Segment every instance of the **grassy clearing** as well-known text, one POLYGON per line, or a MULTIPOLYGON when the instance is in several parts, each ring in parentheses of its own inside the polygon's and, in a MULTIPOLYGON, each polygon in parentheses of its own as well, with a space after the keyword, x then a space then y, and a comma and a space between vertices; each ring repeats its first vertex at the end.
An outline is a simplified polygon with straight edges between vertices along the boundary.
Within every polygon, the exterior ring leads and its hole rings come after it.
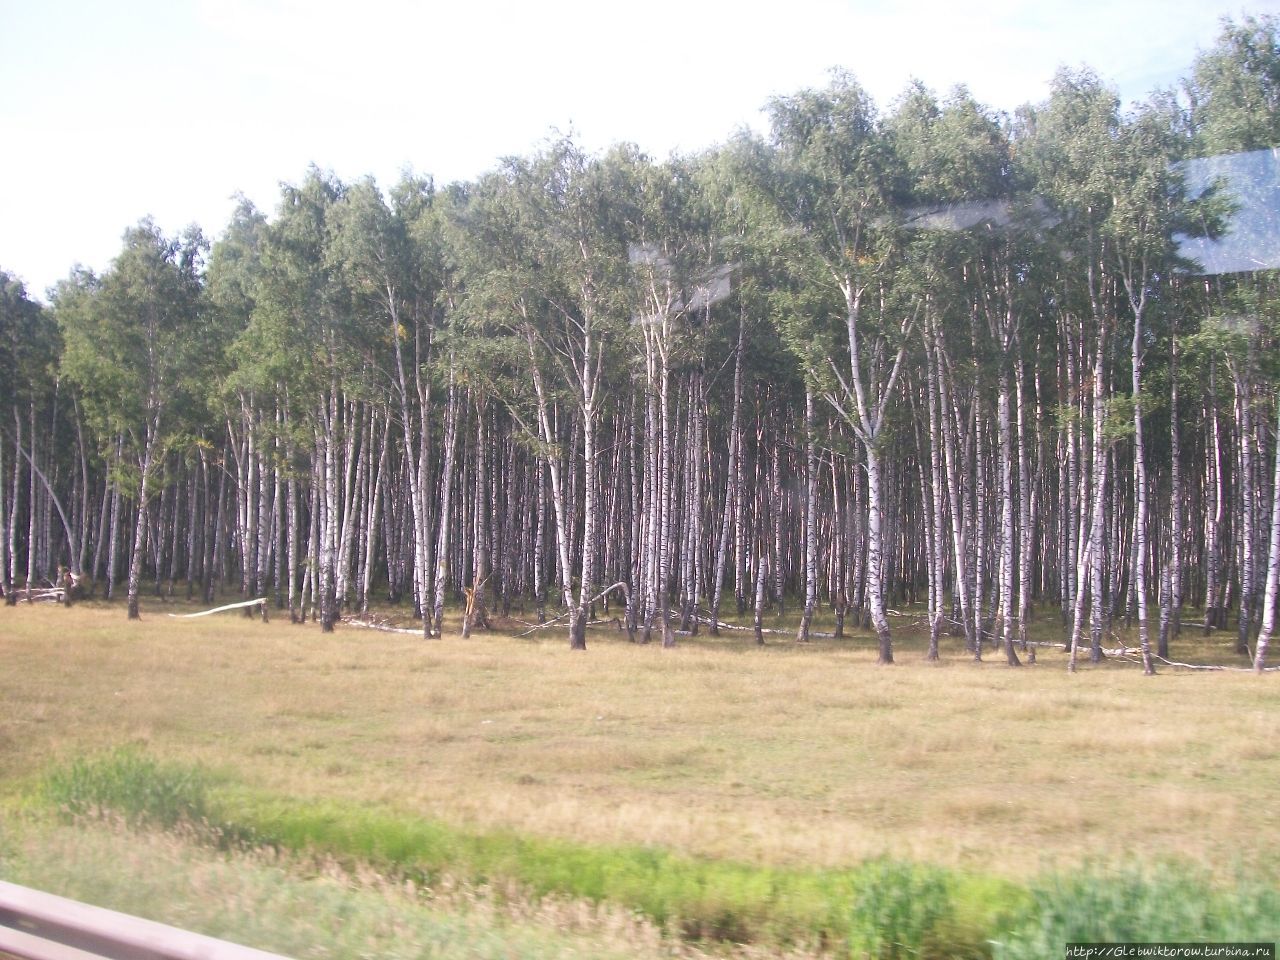
POLYGON ((1057 654, 1043 652, 1034 670, 970 664, 953 648, 942 665, 927 665, 907 648, 894 668, 875 668, 870 641, 754 647, 741 636, 687 641, 675 650, 633 646, 605 632, 584 656, 571 656, 560 635, 539 641, 488 635, 439 641, 341 627, 328 638, 315 629, 221 617, 177 622, 155 613, 131 626, 118 611, 84 605, 68 610, 24 606, 0 611, 0 703, 0 792, 22 794, 49 765, 130 743, 145 745, 152 756, 195 761, 271 794, 380 807, 464 827, 595 843, 661 846, 694 855, 758 864, 840 868, 883 856, 1020 876, 1097 856, 1182 857, 1207 866, 1278 859, 1280 830, 1258 828, 1258 812, 1280 810, 1280 774, 1275 725, 1280 688, 1272 675, 1171 673, 1149 680, 1132 668, 1103 668, 1067 678, 1057 654))
MULTIPOLYGON (((1034 942, 1017 916, 1050 924, 1038 906, 1049 867, 1125 899, 1134 877, 1106 866, 1077 872, 1088 861, 1152 863, 1173 857, 1187 890, 1218 883, 1224 903, 1250 887, 1235 874, 1271 876, 1280 845, 1275 676, 1171 673, 1153 679, 1115 664, 1067 678, 1060 653, 1042 650, 1038 667, 1014 671, 994 662, 976 666, 954 645, 939 665, 925 664, 911 638, 899 639, 899 665, 877 669, 871 639, 756 647, 742 634, 684 640, 676 650, 631 646, 610 631, 593 635, 587 655, 571 655, 558 632, 539 640, 490 635, 434 641, 345 627, 327 638, 314 629, 227 616, 176 622, 153 610, 140 624, 127 624, 121 611, 87 604, 69 610, 25 607, 1 611, 0 803, 16 809, 37 795, 51 765, 91 792, 121 788, 79 760, 133 743, 152 788, 98 802, 114 810, 174 802, 194 764, 207 772, 198 813, 293 848, 306 846, 441 875, 514 879, 526 890, 643 909, 655 929, 684 922, 686 933, 796 941, 822 930, 888 956, 876 937, 947 940, 951 949, 999 929, 1008 950, 1034 942)), ((1187 642, 1178 659, 1217 658, 1217 651, 1187 642)))

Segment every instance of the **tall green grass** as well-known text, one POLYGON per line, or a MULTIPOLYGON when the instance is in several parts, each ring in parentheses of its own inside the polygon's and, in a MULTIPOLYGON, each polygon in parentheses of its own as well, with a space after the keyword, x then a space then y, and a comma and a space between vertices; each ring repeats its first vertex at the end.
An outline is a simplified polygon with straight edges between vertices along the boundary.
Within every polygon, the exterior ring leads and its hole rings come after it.
POLYGON ((207 819, 208 775, 199 768, 184 764, 158 761, 131 747, 121 747, 106 755, 90 759, 81 758, 51 771, 43 781, 42 798, 64 815, 73 818, 113 815, 135 825, 148 824, 171 828, 182 822, 199 823, 207 819))
POLYGON ((1070 942, 1273 942, 1280 934, 1280 887, 1266 878, 1239 877, 1229 886, 1216 885, 1208 875, 1182 864, 1168 863, 1153 867, 1110 867, 1094 865, 1072 873, 1056 873, 1042 878, 1030 890, 1035 909, 994 944, 996 960, 1030 960, 1062 954, 1063 944, 1070 942))

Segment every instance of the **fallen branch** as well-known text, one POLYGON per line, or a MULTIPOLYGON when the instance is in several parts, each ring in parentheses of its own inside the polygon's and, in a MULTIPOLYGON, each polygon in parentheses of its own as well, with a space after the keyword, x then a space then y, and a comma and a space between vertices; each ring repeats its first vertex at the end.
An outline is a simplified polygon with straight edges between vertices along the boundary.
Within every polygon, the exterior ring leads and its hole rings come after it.
POLYGON ((264 597, 251 600, 226 605, 195 613, 187 614, 169 614, 170 617, 177 618, 195 618, 229 610, 258 605, 266 606, 268 599, 264 597))
MULTIPOLYGON (((717 620, 713 621, 710 617, 696 616, 698 622, 709 625, 713 625, 720 629, 734 630, 755 633, 756 628, 752 625, 745 625, 733 624, 717 620)), ((761 627, 760 632, 764 634, 790 636, 795 636, 795 631, 787 629, 761 627)), ((811 631, 808 637, 823 639, 838 639, 834 633, 811 631)), ((679 635, 687 635, 688 631, 674 631, 679 635)))
POLYGON ((569 615, 567 611, 558 616, 541 624, 532 625, 529 629, 517 634, 517 638, 523 638, 539 630, 548 628, 557 624, 569 615))
MULTIPOLYGON (((720 620, 714 620, 709 617, 697 616, 699 622, 709 625, 713 625, 720 629, 747 631, 754 631, 754 627, 728 623, 720 620)), ((765 632, 776 632, 767 629, 765 632)), ((786 631, 775 631, 780 633, 786 631)))
POLYGON ((340 622, 348 625, 381 631, 408 635, 421 636, 422 630, 396 627, 371 621, 358 620, 353 618, 341 618, 340 622))
MULTIPOLYGON (((1205 664, 1192 664, 1169 660, 1152 654, 1152 659, 1167 666, 1181 669, 1207 671, 1238 672, 1255 672, 1253 667, 1244 667, 1227 665, 1205 664)), ((1129 654, 1118 658, 1123 662, 1132 663, 1136 665, 1142 664, 1140 659, 1129 654)), ((1264 672, 1280 671, 1280 666, 1263 667, 1264 672)))
MULTIPOLYGON (((539 630, 550 628, 569 616, 571 611, 567 610, 558 616, 541 624, 532 625, 529 629, 516 635, 519 638, 523 638, 539 630)), ((629 598, 629 586, 624 582, 618 582, 606 588, 587 601, 583 606, 589 606, 613 591, 620 590, 629 598)), ((597 621, 596 623, 607 623, 611 621, 597 621)))
MULTIPOLYGON (((1121 646, 1114 648, 1099 648, 1104 656, 1122 658, 1139 652, 1138 648, 1121 646)), ((1069 645, 1063 642, 1027 641, 1025 645, 1046 648, 1057 648, 1065 651, 1069 650, 1069 645)), ((1090 649, 1089 643, 1080 643, 1077 648, 1079 653, 1087 653, 1090 649)), ((1023 642, 1015 640, 1016 645, 1021 646, 1023 642)))

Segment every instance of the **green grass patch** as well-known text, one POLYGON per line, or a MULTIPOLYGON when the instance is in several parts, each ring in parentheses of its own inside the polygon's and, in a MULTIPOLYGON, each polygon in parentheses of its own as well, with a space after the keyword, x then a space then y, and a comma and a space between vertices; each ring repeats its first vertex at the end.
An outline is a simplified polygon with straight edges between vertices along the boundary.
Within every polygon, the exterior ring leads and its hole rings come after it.
POLYGON ((121 747, 105 755, 90 759, 81 758, 54 769, 44 779, 41 793, 44 801, 68 818, 118 816, 135 825, 155 825, 170 829, 182 822, 199 823, 207 819, 208 774, 201 769, 190 765, 159 761, 132 747, 121 747))

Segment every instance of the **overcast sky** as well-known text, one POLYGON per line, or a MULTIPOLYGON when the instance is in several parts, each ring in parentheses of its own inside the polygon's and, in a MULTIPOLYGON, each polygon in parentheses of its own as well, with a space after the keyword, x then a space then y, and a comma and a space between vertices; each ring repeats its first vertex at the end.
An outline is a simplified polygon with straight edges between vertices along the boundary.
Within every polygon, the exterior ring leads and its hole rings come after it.
POLYGON ((39 295, 78 263, 101 271, 118 250, 123 229, 149 213, 170 233, 196 221, 212 238, 224 228, 238 191, 271 212, 281 181, 297 182, 312 162, 348 180, 370 173, 387 187, 408 167, 442 182, 475 177, 505 155, 528 153, 553 130, 574 131, 591 150, 628 139, 659 158, 719 142, 740 126, 762 127, 761 108, 770 97, 825 83, 830 67, 847 67, 886 108, 914 76, 941 93, 964 82, 981 102, 1005 111, 1043 98, 1056 67, 1091 65, 1130 102, 1183 76, 1198 50, 1211 46, 1223 15, 1280 13, 1280 0, 1073 0, 893 3, 888 0, 776 0, 770 3, 651 0, 633 4, 568 0, 476 0, 441 3, 400 0, 0 0, 0 265, 39 295))

